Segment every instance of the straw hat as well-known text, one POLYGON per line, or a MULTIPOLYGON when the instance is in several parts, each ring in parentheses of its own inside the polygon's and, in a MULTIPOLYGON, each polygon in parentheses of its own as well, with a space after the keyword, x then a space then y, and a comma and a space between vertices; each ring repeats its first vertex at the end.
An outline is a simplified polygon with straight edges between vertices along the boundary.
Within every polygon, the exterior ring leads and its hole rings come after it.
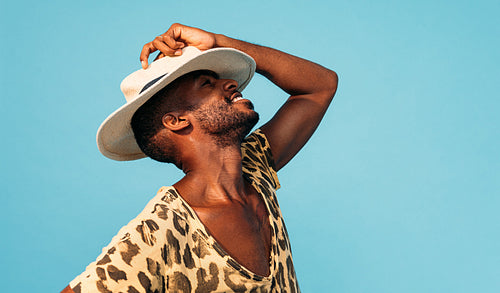
POLYGON ((121 84, 121 89, 127 102, 106 118, 99 128, 97 134, 97 144, 101 153, 112 160, 125 161, 134 160, 146 157, 137 144, 131 126, 131 118, 139 107, 160 90, 182 75, 198 70, 210 70, 215 72, 223 79, 232 79, 238 82, 238 90, 242 91, 252 78, 256 67, 255 61, 248 55, 233 48, 217 48, 201 51, 194 47, 185 47, 181 56, 167 57, 154 61, 147 69, 141 69, 127 76, 121 84))

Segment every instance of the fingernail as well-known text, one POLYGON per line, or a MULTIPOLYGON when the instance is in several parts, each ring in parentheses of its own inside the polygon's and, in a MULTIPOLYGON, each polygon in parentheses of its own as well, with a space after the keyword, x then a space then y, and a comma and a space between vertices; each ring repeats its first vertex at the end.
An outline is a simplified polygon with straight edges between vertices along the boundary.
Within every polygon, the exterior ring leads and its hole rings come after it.
POLYGON ((147 62, 145 61, 141 61, 141 64, 144 70, 145 69, 147 68, 147 62))
POLYGON ((174 55, 178 55, 177 56, 182 54, 182 50, 178 50, 176 51, 175 51, 174 55))

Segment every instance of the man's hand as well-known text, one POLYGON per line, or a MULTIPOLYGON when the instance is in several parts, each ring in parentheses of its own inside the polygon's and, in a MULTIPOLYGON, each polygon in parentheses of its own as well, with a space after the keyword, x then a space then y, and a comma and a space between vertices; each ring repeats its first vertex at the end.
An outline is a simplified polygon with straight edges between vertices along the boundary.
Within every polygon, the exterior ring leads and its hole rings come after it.
POLYGON ((215 47, 216 41, 215 34, 196 28, 185 26, 177 23, 172 25, 165 33, 157 37, 152 41, 144 45, 140 55, 141 64, 145 70, 148 66, 148 58, 150 54, 158 50, 161 52, 156 58, 156 60, 165 56, 181 55, 182 53, 181 49, 187 46, 193 46, 201 50, 207 50, 215 47))

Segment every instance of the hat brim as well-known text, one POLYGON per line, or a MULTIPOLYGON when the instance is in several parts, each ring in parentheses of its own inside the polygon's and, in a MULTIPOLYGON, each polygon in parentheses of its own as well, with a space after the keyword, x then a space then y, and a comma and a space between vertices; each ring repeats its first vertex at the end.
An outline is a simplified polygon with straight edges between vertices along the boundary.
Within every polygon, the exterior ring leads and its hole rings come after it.
POLYGON ((98 129, 96 138, 99 151, 108 158, 119 161, 127 161, 139 159, 146 157, 137 144, 131 126, 131 119, 135 112, 150 98, 159 91, 179 77, 188 73, 199 70, 210 70, 218 74, 221 79, 232 79, 238 82, 238 90, 241 91, 248 85, 254 74, 256 66, 255 61, 248 55, 235 49, 229 48, 216 48, 201 52, 201 53, 168 73, 144 91, 139 94, 135 99, 127 103, 108 116, 98 129))

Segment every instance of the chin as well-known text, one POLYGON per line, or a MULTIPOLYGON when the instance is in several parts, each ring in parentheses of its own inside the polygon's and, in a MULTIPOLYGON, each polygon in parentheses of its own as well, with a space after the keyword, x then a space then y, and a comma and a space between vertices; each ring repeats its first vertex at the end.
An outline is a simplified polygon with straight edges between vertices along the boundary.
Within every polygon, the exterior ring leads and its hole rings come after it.
MULTIPOLYGON (((213 134, 217 141, 217 144, 223 147, 233 146, 236 145, 240 145, 253 128, 259 121, 259 114, 252 110, 245 115, 245 119, 240 120, 236 123, 232 125, 226 125, 226 127, 220 127, 217 132, 213 134)), ((243 118, 240 115, 239 118, 243 118)))
POLYGON ((194 116, 198 119, 200 127, 207 133, 213 136, 218 144, 224 147, 230 146, 239 145, 257 123, 259 120, 259 114, 253 110, 253 104, 248 100, 246 101, 240 101, 234 104, 222 103, 208 105, 193 112, 194 116))

